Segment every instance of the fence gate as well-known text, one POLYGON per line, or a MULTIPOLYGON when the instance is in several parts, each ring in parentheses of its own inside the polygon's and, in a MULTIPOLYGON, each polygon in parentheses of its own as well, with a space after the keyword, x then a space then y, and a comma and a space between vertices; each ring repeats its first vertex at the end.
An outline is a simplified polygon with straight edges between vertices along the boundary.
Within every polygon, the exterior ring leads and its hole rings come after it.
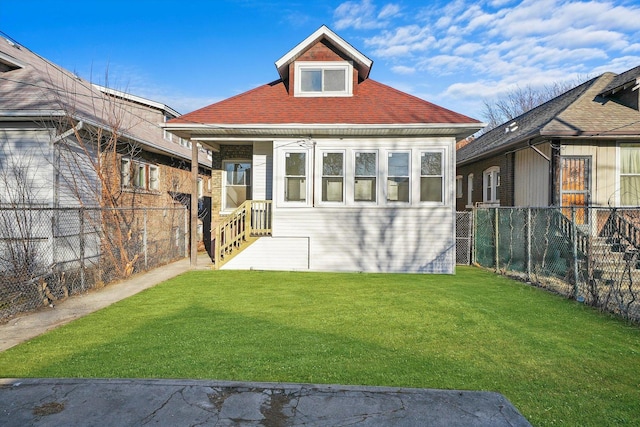
POLYGON ((471 255, 473 226, 472 225, 473 215, 472 211, 464 211, 462 212, 456 212, 456 264, 464 264, 468 265, 471 264, 471 255))

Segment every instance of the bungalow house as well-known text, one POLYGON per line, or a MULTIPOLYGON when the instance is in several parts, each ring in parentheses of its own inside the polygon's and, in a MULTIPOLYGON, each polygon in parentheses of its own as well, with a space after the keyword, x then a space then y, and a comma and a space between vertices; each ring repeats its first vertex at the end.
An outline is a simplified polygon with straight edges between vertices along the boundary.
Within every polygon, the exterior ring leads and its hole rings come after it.
POLYGON ((164 127, 170 132, 213 149, 212 194, 216 245, 215 258, 219 268, 338 271, 453 273, 455 262, 455 196, 454 189, 455 141, 477 132, 483 125, 478 121, 407 94, 369 78, 372 61, 328 28, 324 25, 275 62, 280 79, 171 120, 164 127))
MULTIPOLYGON (((192 157, 190 142, 182 140, 164 131, 159 124, 180 114, 166 105, 112 89, 94 85, 11 40, 0 38, 0 188, 1 232, 9 233, 19 229, 30 235, 10 236, 48 245, 44 259, 38 259, 38 269, 46 272, 81 260, 102 262, 108 239, 125 239, 138 249, 140 245, 133 240, 130 233, 141 223, 134 208, 164 208, 188 205, 191 197, 200 197, 205 204, 210 190, 210 153, 200 149, 197 159, 199 165, 200 195, 192 194, 190 166, 192 157), (93 241, 79 240, 80 229, 89 227, 79 215, 72 216, 70 208, 92 209, 112 208, 111 229, 96 232, 93 241), (14 221, 36 222, 49 226, 21 227, 14 221), (29 218, 12 214, 21 211, 31 213, 29 218)), ((179 218, 169 219, 166 214, 155 223, 148 224, 148 230, 176 230, 174 244, 185 252, 185 220, 183 212, 179 218)), ((133 262, 127 269, 129 273, 140 266, 143 259, 135 254, 125 255, 120 251, 115 257, 133 262)), ((90 218, 98 226, 108 222, 106 210, 97 215, 96 210, 90 218)), ((148 241, 148 251, 159 255, 163 248, 148 241)), ((2 257, 0 262, 4 273, 6 260, 2 257)), ((1 254, 9 253, 4 246, 1 254)))
POLYGON ((640 205, 640 121, 639 100, 640 66, 619 74, 607 72, 584 83, 461 146, 457 152, 457 209, 461 210, 475 206, 558 207, 578 207, 578 222, 587 223, 591 220, 580 207, 615 207, 640 205))

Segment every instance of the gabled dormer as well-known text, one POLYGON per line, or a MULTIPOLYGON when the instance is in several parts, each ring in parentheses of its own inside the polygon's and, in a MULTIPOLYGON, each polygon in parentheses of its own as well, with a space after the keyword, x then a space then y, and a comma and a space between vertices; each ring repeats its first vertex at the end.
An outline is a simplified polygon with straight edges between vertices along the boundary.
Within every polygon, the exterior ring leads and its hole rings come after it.
POLYGON ((373 62, 336 34, 324 25, 278 60, 275 64, 290 96, 303 97, 348 97, 356 93, 358 83, 367 79, 373 62))
MULTIPOLYGON (((24 64, 19 61, 11 56, 1 51, 0 52, 0 73, 2 73, 24 68, 24 64)), ((18 45, 7 39, 3 39, 7 44, 15 49, 21 49, 18 45)))
POLYGON ((612 100, 618 103, 635 110, 640 110, 640 65, 623 73, 615 77, 603 91, 598 94, 598 95, 612 100))

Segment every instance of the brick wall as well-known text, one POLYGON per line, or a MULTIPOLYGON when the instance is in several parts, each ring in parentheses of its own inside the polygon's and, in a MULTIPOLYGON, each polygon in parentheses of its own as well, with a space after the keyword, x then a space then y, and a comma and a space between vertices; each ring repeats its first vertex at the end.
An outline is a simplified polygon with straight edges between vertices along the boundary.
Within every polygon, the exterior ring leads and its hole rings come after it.
MULTIPOLYGON (((293 89, 295 86, 295 62, 300 61, 316 61, 320 62, 339 61, 350 61, 351 59, 343 53, 341 52, 326 40, 322 40, 312 46, 293 62, 289 66, 289 81, 285 83, 289 89, 289 95, 294 96, 293 89)), ((358 81, 358 71, 354 66, 353 75, 353 93, 356 94, 358 81)))
POLYGON ((468 175, 473 172, 473 196, 472 201, 474 205, 478 202, 482 202, 484 193, 483 184, 483 175, 484 171, 491 167, 498 166, 500 169, 500 185, 498 193, 501 206, 513 206, 514 200, 514 153, 500 155, 456 168, 456 175, 462 175, 463 183, 463 193, 462 198, 456 198, 456 209, 461 211, 467 209, 468 195, 469 190, 468 185, 468 175))

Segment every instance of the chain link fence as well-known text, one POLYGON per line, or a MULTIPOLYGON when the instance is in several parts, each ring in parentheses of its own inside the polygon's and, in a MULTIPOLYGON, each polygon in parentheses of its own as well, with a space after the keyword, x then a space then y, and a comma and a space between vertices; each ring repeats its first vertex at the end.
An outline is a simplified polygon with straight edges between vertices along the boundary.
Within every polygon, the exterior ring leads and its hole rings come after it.
POLYGON ((187 252, 187 210, 183 208, 148 208, 126 209, 76 208, 0 208, 0 322, 18 313, 31 311, 40 307, 53 304, 58 300, 129 277, 133 273, 148 270, 186 256, 187 252))
POLYGON ((456 212, 456 264, 465 265, 471 264, 471 254, 473 230, 473 211, 463 211, 461 212, 456 212))
POLYGON ((640 320, 640 209, 580 208, 479 208, 474 210, 473 260, 477 264, 540 286, 636 322, 640 320))

